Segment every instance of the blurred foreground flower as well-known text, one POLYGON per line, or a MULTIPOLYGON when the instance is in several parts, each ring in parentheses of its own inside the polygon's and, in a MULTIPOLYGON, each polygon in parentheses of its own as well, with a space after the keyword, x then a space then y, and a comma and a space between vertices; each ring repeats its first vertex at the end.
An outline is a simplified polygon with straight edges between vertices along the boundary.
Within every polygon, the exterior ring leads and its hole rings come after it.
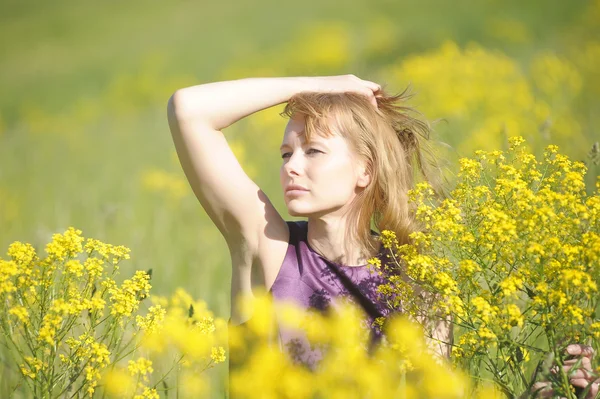
MULTIPOLYGON (((290 303, 273 303, 270 297, 264 294, 257 294, 253 302, 253 315, 246 323, 230 327, 229 333, 231 358, 230 384, 231 396, 238 398, 464 398, 470 391, 469 379, 460 372, 454 371, 450 363, 441 363, 428 354, 423 334, 420 326, 399 315, 390 318, 384 325, 385 339, 371 351, 367 350, 369 346, 369 335, 362 322, 365 316, 361 309, 349 302, 342 305, 339 311, 326 315, 315 311, 307 312, 290 303), (275 316, 284 328, 296 329, 306 334, 312 346, 324 349, 325 355, 314 370, 296 361, 280 348, 269 327, 273 325, 275 316)), ((489 385, 479 390, 475 397, 497 398, 497 392, 489 385)), ((248 305, 248 299, 242 304, 248 305)))

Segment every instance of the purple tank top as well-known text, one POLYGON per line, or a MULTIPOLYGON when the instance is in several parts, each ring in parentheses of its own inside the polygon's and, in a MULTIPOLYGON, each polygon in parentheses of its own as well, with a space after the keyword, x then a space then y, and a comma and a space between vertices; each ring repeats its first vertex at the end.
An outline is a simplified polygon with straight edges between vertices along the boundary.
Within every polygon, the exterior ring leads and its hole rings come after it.
MULTIPOLYGON (((383 277, 369 265, 357 266, 347 266, 335 263, 325 258, 311 248, 307 241, 308 221, 287 221, 290 234, 287 252, 279 272, 270 291, 275 302, 290 301, 304 309, 314 309, 322 311, 336 310, 336 298, 343 297, 362 307, 367 317, 363 322, 364 327, 371 329, 371 344, 381 339, 381 332, 371 325, 375 318, 389 315, 389 310, 376 292, 377 286, 383 283, 383 277)), ((305 335, 300 331, 291 330, 278 325, 279 342, 281 349, 286 351, 296 361, 313 368, 323 356, 317 348, 312 349, 305 335)), ((382 246, 378 256, 383 264, 385 251, 382 246)))

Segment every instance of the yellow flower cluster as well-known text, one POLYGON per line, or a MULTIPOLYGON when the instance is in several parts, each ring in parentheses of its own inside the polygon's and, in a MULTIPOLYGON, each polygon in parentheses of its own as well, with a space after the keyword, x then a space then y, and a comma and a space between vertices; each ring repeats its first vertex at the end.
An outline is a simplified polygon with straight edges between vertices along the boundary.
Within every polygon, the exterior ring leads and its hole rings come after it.
POLYGON ((52 237, 52 242, 46 245, 45 249, 51 259, 54 259, 62 261, 66 258, 71 258, 76 256, 83 251, 83 237, 81 237, 82 230, 77 230, 71 227, 63 234, 54 234, 52 237))
POLYGON ((383 245, 396 250, 395 261, 388 265, 373 264, 381 270, 401 270, 406 279, 391 279, 378 289, 392 308, 401 309, 417 319, 419 309, 430 308, 432 299, 436 317, 451 316, 455 331, 454 361, 472 375, 483 376, 478 364, 485 364, 484 374, 516 395, 523 393, 530 375, 524 375, 550 354, 556 359, 564 355, 559 344, 598 340, 598 287, 600 276, 600 197, 597 191, 587 195, 584 180, 586 168, 583 163, 570 160, 553 145, 546 147, 542 161, 526 150, 526 141, 519 136, 510 138, 508 151, 478 151, 473 159, 461 159, 457 184, 447 199, 436 199, 427 183, 419 183, 409 195, 415 206, 415 217, 423 228, 411 235, 411 245, 398 246, 393 233, 387 231, 382 234, 383 245), (427 292, 433 295, 414 295, 415 292, 427 292), (523 353, 526 348, 528 356, 526 361, 523 353))
POLYGON ((145 318, 138 318, 138 324, 146 333, 142 340, 142 347, 150 353, 158 355, 173 351, 184 357, 182 364, 191 370, 205 369, 225 360, 225 349, 226 339, 223 334, 226 330, 226 322, 220 318, 215 318, 204 302, 195 301, 187 292, 179 288, 172 297, 150 297, 154 305, 150 307, 148 314, 145 318))
POLYGON ((138 375, 142 376, 143 380, 147 383, 149 380, 147 375, 153 373, 154 369, 152 367, 152 361, 141 357, 136 360, 130 360, 128 364, 128 369, 130 373, 134 376, 138 375))
POLYGON ((99 254, 103 260, 110 260, 113 265, 117 265, 121 260, 125 260, 130 259, 130 249, 124 246, 116 246, 109 244, 104 243, 96 239, 91 238, 86 241, 85 248, 86 253, 90 256, 95 252, 99 254))
POLYGON ((137 310, 139 305, 139 301, 147 297, 151 288, 149 281, 150 277, 145 271, 136 271, 132 279, 128 279, 123 282, 121 287, 117 287, 114 281, 109 280, 107 285, 111 304, 111 315, 115 316, 119 319, 130 316, 133 312, 137 310))
POLYGON ((31 356, 26 356, 22 359, 26 362, 20 365, 20 369, 24 376, 34 379, 36 378, 38 372, 43 369, 43 365, 42 361, 31 356))
POLYGON ((31 244, 18 242, 11 243, 8 249, 7 254, 11 260, 7 261, 0 259, 0 294, 16 291, 17 285, 34 287, 38 283, 38 278, 42 271, 33 269, 34 264, 39 261, 35 250, 31 244))
POLYGON ((158 330, 163 323, 166 312, 160 305, 154 305, 149 308, 148 313, 145 317, 140 315, 136 316, 136 323, 141 329, 145 331, 154 332, 158 330))
MULTIPOLYGON (((574 57, 566 57, 543 51, 533 55, 525 67, 517 60, 497 50, 492 50, 474 42, 463 46, 448 40, 435 49, 401 58, 398 63, 385 67, 381 73, 400 86, 404 86, 409 82, 419 89, 420 110, 433 119, 444 118, 452 130, 446 133, 446 139, 461 154, 467 154, 476 149, 491 150, 499 148, 507 136, 526 135, 534 147, 541 148, 549 140, 565 147, 571 152, 588 145, 589 138, 581 127, 584 123, 576 114, 578 96, 582 90, 585 73, 592 70, 599 54, 597 41, 576 52, 574 57)), ((586 78, 586 84, 597 86, 594 72, 586 78)), ((476 164, 461 160, 466 168, 477 168, 476 164)))
POLYGON ((129 360, 127 368, 118 367, 108 371, 104 376, 103 381, 105 389, 104 393, 116 398, 129 397, 135 399, 159 399, 160 397, 156 388, 149 388, 146 384, 150 384, 150 377, 154 370, 152 361, 140 356, 137 360, 129 360))
MULTIPOLYGON (((181 392, 191 392, 190 381, 201 387, 207 388, 202 372, 226 360, 225 341, 225 322, 211 313, 204 302, 194 300, 183 289, 178 289, 172 298, 150 297, 150 272, 136 271, 133 276, 118 283, 117 278, 120 260, 129 259, 129 249, 122 246, 115 246, 93 239, 84 240, 81 230, 70 228, 62 234, 54 234, 50 243, 46 246, 47 258, 40 259, 31 245, 15 242, 10 245, 8 251, 9 260, 0 259, 0 300, 7 305, 8 311, 0 315, 1 336, 3 345, 10 348, 26 383, 14 381, 16 388, 28 389, 24 394, 43 398, 85 395, 91 397, 107 394, 112 397, 159 398, 158 390, 151 385, 154 377, 154 361, 144 355, 133 357, 138 350, 157 357, 163 363, 172 363, 170 351, 177 351, 179 358, 170 368, 186 366, 182 377, 189 383, 181 392), (153 301, 146 314, 140 314, 140 305, 148 296, 153 301), (127 377, 123 377, 121 362, 126 362, 129 355, 127 377), (127 378, 139 378, 136 383, 127 378)), ((159 383, 169 376, 155 376, 159 383)), ((161 372, 170 370, 161 364, 161 372)))

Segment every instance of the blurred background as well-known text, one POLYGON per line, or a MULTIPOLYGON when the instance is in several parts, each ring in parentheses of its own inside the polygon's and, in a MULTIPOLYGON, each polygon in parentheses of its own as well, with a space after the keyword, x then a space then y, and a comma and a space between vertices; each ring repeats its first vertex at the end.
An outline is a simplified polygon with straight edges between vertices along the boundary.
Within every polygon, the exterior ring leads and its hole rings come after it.
MULTIPOLYGON (((451 171, 459 157, 472 155, 475 149, 504 149, 507 137, 522 134, 537 155, 549 144, 557 144, 563 153, 589 165, 588 186, 590 191, 599 172, 592 147, 600 138, 600 0, 557 1, 373 0, 283 2, 271 0, 239 0, 234 3, 183 0, 61 1, 0 0, 0 199, 0 247, 4 253, 12 241, 30 242, 41 251, 53 234, 72 226, 83 230, 84 236, 131 248, 131 260, 122 264, 123 279, 138 269, 153 269, 153 292, 168 295, 180 286, 207 303, 217 316, 229 317, 230 260, 226 244, 195 198, 179 165, 166 120, 166 101, 176 89, 197 84, 248 77, 336 75, 349 73, 383 84, 389 93, 398 93, 410 84, 415 95, 410 103, 435 123, 435 139, 445 143, 444 157, 451 171)), ((286 122, 279 106, 254 114, 223 131, 249 176, 266 192, 279 211, 289 220, 279 185, 279 147, 286 122)))

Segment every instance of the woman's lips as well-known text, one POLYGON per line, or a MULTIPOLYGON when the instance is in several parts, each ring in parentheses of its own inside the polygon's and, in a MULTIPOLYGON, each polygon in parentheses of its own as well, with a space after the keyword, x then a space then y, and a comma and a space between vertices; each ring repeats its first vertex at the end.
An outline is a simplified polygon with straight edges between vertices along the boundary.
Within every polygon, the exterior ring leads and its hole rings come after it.
POLYGON ((309 190, 293 189, 291 190, 286 191, 285 195, 290 196, 294 196, 301 195, 309 192, 307 191, 309 190))

